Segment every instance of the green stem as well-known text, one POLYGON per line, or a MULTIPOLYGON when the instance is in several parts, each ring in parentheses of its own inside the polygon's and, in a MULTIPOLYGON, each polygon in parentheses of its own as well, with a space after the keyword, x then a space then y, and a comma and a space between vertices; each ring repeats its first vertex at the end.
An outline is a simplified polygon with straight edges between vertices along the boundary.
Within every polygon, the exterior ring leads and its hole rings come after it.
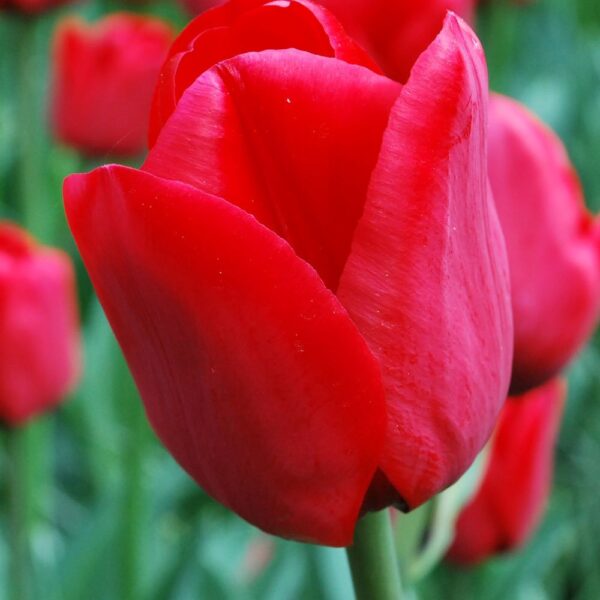
POLYGON ((29 520, 30 512, 28 486, 27 447, 26 432, 22 429, 7 429, 8 445, 8 469, 9 491, 10 531, 9 535, 11 568, 10 575, 9 596, 14 600, 24 600, 29 598, 30 569, 29 536, 29 520))
MULTIPOLYGON (((38 43, 39 19, 26 15, 14 15, 13 27, 15 34, 15 75, 18 126, 16 144, 18 152, 17 175, 18 208, 22 225, 37 238, 47 242, 51 236, 53 222, 47 194, 47 154, 48 148, 45 124, 45 70, 40 62, 42 55, 38 43)), ((51 512, 51 483, 52 456, 49 450, 53 432, 51 419, 45 418, 30 423, 25 427, 10 432, 11 461, 13 509, 14 579, 14 599, 37 597, 36 571, 39 567, 31 553, 33 547, 32 538, 37 521, 51 512)))
POLYGON ((314 545, 307 545, 309 556, 309 562, 316 589, 315 595, 321 600, 347 600, 353 597, 353 585, 345 551, 340 549, 314 545))
POLYGON ((134 600, 140 597, 140 578, 142 555, 143 523, 145 514, 144 495, 144 478, 143 473, 147 434, 147 426, 134 383, 123 358, 119 355, 116 367, 117 373, 117 397, 121 399, 122 416, 127 429, 123 432, 123 487, 122 522, 121 597, 134 600))
POLYGON ((402 596, 402 590, 395 552, 389 512, 386 510, 369 514, 359 521, 356 528, 354 543, 347 551, 357 600, 399 600, 402 596))
POLYGON ((54 216, 51 209, 45 186, 47 179, 47 158, 48 148, 44 109, 45 87, 44 70, 40 64, 40 55, 37 42, 37 19, 24 15, 19 15, 19 25, 17 74, 18 80, 18 122, 19 126, 18 139, 19 158, 18 165, 18 186, 22 224, 37 238, 44 242, 50 241, 54 216))

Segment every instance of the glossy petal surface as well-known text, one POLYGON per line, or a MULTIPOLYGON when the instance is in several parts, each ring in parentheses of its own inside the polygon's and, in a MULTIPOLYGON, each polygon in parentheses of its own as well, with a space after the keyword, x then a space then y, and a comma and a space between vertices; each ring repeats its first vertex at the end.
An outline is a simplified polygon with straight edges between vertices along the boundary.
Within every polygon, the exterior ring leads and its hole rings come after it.
POLYGON ((349 544, 365 491, 376 469, 386 418, 379 367, 344 309, 311 267, 297 257, 288 244, 239 208, 193 187, 114 165, 66 180, 65 197, 69 222, 102 303, 130 365, 155 431, 178 461, 212 496, 255 524, 276 535, 333 545, 349 544))
POLYGON ((507 392, 512 354, 512 328, 506 256, 499 226, 487 187, 486 132, 487 79, 482 49, 473 33, 454 16, 448 16, 442 33, 417 63, 393 110, 370 186, 367 201, 337 293, 382 365, 388 409, 387 443, 379 466, 410 508, 416 506, 444 488, 464 472, 488 438, 507 392))
POLYGON ((390 109, 401 89, 399 85, 362 67, 296 50, 281 50, 245 54, 219 64, 196 80, 187 90, 151 152, 143 168, 162 177, 182 181, 225 199, 252 213, 262 223, 289 241, 297 253, 317 270, 330 290, 335 288, 349 252, 354 230, 362 212, 371 173, 375 165, 390 109))
POLYGON ((378 72, 376 65, 369 57, 344 31, 339 23, 328 11, 308 0, 281 0, 271 1, 251 0, 230 2, 199 17, 190 23, 173 44, 168 59, 163 68, 155 94, 151 118, 149 142, 153 146, 160 131, 172 113, 185 90, 206 70, 221 61, 249 51, 294 48, 366 66, 378 72))
POLYGON ((510 268, 515 331, 515 351, 513 371, 512 392, 524 391, 549 379, 568 363, 591 335, 600 314, 600 223, 594 221, 585 206, 577 176, 559 139, 533 115, 517 102, 495 94, 490 105, 490 140, 489 173, 495 200, 507 244, 510 268))
POLYGON ((458 519, 455 538, 449 557, 460 563, 480 562, 496 553, 513 549, 525 543, 536 527, 543 514, 550 489, 554 459, 554 450, 566 394, 566 384, 560 380, 553 381, 522 396, 509 398, 504 407, 492 447, 490 461, 481 487, 472 501, 463 511, 458 519))
POLYGON ((10 225, 0 222, 0 420, 11 425, 22 424, 58 403, 71 388, 79 371, 79 351, 78 320, 75 302, 74 275, 69 258, 61 252, 36 246, 22 231, 10 225))

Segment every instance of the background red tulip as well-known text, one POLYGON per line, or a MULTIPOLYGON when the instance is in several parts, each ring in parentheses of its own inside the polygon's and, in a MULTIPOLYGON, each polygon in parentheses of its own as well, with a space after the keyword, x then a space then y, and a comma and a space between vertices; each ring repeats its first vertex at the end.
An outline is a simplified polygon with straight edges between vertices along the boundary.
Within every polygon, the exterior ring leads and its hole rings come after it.
POLYGON ((455 539, 449 555, 452 560, 462 563, 474 563, 485 559, 497 553, 513 549, 525 543, 542 517, 550 490, 554 460, 554 449, 566 393, 566 384, 561 380, 556 379, 520 397, 510 397, 506 403, 494 438, 489 461, 482 485, 475 497, 462 512, 457 522, 455 539))
POLYGON ((229 4, 193 21, 175 43, 158 84, 175 93, 168 121, 159 109, 153 115, 157 139, 141 171, 111 166, 66 180, 65 201, 69 222, 93 282, 134 375, 153 427, 180 464, 214 497, 259 527, 278 535, 333 545, 349 544, 359 512, 393 503, 415 507, 462 475, 487 439, 509 385, 512 336, 507 266, 499 226, 489 198, 485 159, 487 84, 484 55, 472 31, 454 16, 449 16, 443 32, 420 58, 405 88, 361 65, 370 63, 325 10, 305 0, 241 8, 229 4))
POLYGON ((62 141, 88 154, 136 154, 145 149, 150 103, 160 68, 173 36, 170 25, 153 18, 120 13, 109 16, 93 24, 87 24, 77 19, 69 18, 60 23, 55 36, 52 114, 52 123, 56 136, 62 141))
POLYGON ((515 351, 512 387, 513 392, 523 391, 541 383, 553 376, 566 364, 591 336, 600 314, 600 223, 594 220, 585 206, 577 176, 559 138, 533 115, 514 100, 495 94, 491 99, 490 120, 489 174, 496 204, 507 244, 510 265, 515 329, 515 351))
POLYGON ((60 251, 38 246, 18 228, 0 221, 0 420, 13 425, 21 424, 58 403, 74 384, 79 368, 78 322, 72 265, 69 258, 60 251))

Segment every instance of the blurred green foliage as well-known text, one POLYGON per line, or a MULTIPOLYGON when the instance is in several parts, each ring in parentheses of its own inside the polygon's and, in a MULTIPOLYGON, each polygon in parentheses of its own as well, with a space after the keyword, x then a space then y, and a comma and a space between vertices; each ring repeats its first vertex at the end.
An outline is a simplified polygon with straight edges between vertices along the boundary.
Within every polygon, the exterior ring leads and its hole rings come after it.
MULTIPOLYGON (((206 497, 182 472, 155 439, 146 422, 136 391, 74 248, 62 213, 61 180, 67 173, 91 167, 73 152, 51 142, 46 126, 50 34, 59 17, 74 12, 90 17, 121 6, 116 2, 92 2, 80 7, 65 7, 37 21, 31 39, 23 39, 27 24, 15 15, 0 14, 0 216, 23 221, 45 242, 60 245, 72 254, 78 266, 85 348, 83 380, 74 395, 59 411, 37 422, 27 433, 27 476, 33 490, 30 506, 33 598, 47 600, 274 599, 344 600, 353 597, 344 551, 310 547, 266 537, 206 497), (23 126, 38 140, 33 150, 38 178, 19 170, 23 126), (32 185, 45 212, 42 216, 18 204, 22 185, 32 185), (17 99, 24 84, 38 90, 25 105, 17 99)), ((571 368, 569 401, 557 453, 556 482, 546 519, 537 534, 522 551, 467 570, 441 565, 416 590, 423 599, 531 600, 554 599, 598 600, 600 593, 600 339, 596 339, 571 368)), ((560 134, 580 174, 589 205, 600 211, 600 4, 597 0, 541 0, 525 7, 498 0, 487 4, 481 11, 478 26, 487 53, 492 88, 524 101, 560 134)), ((7 529, 7 446, 0 440, 0 522, 3 534, 7 529)), ((136 4, 136 10, 149 10, 181 26, 186 19, 174 2, 165 0, 148 5, 136 4)), ((0 599, 6 589, 8 556, 7 537, 0 534, 0 599)))

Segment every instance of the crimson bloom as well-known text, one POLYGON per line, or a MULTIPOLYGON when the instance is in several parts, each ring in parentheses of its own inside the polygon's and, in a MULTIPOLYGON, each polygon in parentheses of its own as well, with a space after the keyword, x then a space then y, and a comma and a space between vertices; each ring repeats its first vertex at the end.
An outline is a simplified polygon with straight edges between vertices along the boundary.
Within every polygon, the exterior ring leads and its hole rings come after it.
POLYGON ((54 41, 52 121, 54 132, 58 139, 88 154, 111 154, 130 155, 140 153, 145 148, 151 100, 157 77, 173 37, 173 32, 169 25, 157 19, 118 12, 91 25, 75 18, 63 19, 56 32, 54 41))
POLYGON ((560 371, 592 334, 600 313, 600 223, 594 220, 585 206, 577 176, 559 139, 533 115, 517 102, 499 95, 493 95, 490 104, 490 127, 489 176, 508 250, 510 268, 515 331, 515 349, 512 386, 512 393, 522 392, 547 380, 560 371))
POLYGON ((332 545, 348 545, 360 512, 396 503, 412 509, 461 476, 488 438, 508 388, 513 337, 505 247, 488 191, 486 161, 487 76, 482 49, 473 33, 455 16, 449 14, 442 33, 419 59, 405 88, 366 67, 373 63, 346 35, 329 12, 305 0, 259 5, 229 4, 198 17, 176 40, 161 75, 153 117, 154 145, 141 171, 113 165, 66 179, 64 194, 69 223, 95 287, 133 373, 153 427, 176 459, 212 496, 264 530, 286 537, 332 545))
POLYGON ((448 556, 454 561, 466 564, 482 561, 496 553, 513 549, 525 543, 535 529, 543 514, 550 489, 554 459, 554 449, 566 393, 566 383, 559 379, 555 379, 521 397, 510 397, 504 407, 493 443, 490 459, 482 485, 475 497, 465 508, 458 519, 454 541, 448 556))
POLYGON ((74 385, 79 369, 79 340, 73 268, 69 258, 62 251, 38 246, 21 230, 5 222, 0 222, 0 420, 11 425, 19 425, 57 404, 74 385))

